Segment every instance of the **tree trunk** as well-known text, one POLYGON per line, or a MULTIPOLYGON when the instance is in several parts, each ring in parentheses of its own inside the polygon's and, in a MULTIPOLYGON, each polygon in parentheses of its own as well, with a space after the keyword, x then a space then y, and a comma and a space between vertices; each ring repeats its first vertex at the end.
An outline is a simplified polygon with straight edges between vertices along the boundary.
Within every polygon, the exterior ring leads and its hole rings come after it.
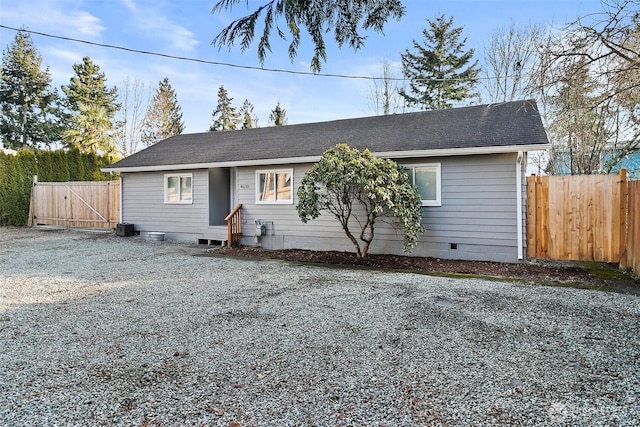
POLYGON ((357 240, 356 239, 350 231, 348 227, 347 226, 343 224, 343 230, 354 246, 358 257, 363 257, 367 254, 363 255, 363 254, 357 240))

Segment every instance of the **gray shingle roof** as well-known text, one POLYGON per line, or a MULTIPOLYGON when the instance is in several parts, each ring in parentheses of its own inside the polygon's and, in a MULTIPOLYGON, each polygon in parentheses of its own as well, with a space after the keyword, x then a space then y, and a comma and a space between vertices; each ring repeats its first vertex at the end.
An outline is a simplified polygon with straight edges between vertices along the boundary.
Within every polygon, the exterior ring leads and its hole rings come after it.
POLYGON ((324 151, 339 143, 345 143, 354 148, 362 149, 367 148, 374 153, 385 153, 438 150, 449 151, 457 149, 503 147, 549 144, 535 101, 529 100, 451 109, 340 120, 335 121, 241 130, 176 135, 113 164, 109 170, 182 165, 247 164, 283 163, 282 159, 308 158, 322 155, 324 151))

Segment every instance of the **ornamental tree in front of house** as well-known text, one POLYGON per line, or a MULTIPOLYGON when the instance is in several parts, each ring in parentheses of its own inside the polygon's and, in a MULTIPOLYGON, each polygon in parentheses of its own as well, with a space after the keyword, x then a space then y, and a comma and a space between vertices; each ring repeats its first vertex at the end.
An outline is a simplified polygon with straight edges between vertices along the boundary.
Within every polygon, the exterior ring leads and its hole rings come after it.
POLYGON ((362 151, 350 148, 347 144, 339 144, 325 152, 319 162, 306 172, 297 191, 298 199, 296 209, 299 216, 304 223, 319 217, 322 211, 328 211, 338 219, 343 230, 354 246, 359 257, 366 257, 370 246, 375 236, 375 228, 381 220, 389 219, 403 230, 405 252, 409 252, 416 246, 418 237, 423 232, 421 200, 417 187, 412 183, 409 175, 392 160, 377 158, 366 149, 362 151))

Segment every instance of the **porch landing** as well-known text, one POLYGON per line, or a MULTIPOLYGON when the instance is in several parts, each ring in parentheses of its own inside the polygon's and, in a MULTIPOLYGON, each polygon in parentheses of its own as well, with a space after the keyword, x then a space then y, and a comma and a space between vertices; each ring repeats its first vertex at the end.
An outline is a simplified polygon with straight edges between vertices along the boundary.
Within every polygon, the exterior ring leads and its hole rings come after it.
POLYGON ((198 244, 204 244, 213 246, 216 245, 224 246, 227 244, 228 236, 228 230, 226 225, 222 225, 220 226, 209 226, 206 231, 202 235, 202 237, 198 239, 198 244))

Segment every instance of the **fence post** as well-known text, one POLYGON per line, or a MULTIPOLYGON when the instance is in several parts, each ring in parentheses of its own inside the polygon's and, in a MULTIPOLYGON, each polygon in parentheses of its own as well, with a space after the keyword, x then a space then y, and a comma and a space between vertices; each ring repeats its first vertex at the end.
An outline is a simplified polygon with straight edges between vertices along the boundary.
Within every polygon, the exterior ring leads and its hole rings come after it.
POLYGON ((106 210, 107 228, 111 228, 111 202, 110 204, 111 196, 111 181, 107 181, 107 197, 106 195, 107 203, 106 210))
POLYGON ((537 226, 536 211, 536 188, 537 178, 535 174, 528 176, 526 182, 527 186, 527 219, 526 223, 527 243, 527 258, 536 258, 536 237, 537 239, 536 230, 537 226))
POLYGON ((536 246, 536 256, 540 258, 549 258, 549 176, 542 177, 538 176, 536 186, 536 246))
POLYGON ((35 209, 34 206, 35 189, 38 180, 37 175, 33 175, 32 178, 32 185, 30 193, 29 208, 28 216, 28 221, 27 225, 30 227, 34 226, 33 225, 33 214, 35 209))
POLYGON ((626 251, 627 253, 626 268, 631 268, 636 275, 640 276, 640 181, 628 181, 627 184, 627 244, 626 251))
POLYGON ((65 202, 65 228, 69 229, 70 225, 69 220, 71 216, 72 208, 73 208, 71 203, 72 199, 72 196, 68 186, 65 186, 65 196, 64 194, 65 202))
POLYGON ((619 269, 627 269, 627 226, 628 204, 628 194, 627 173, 626 169, 620 169, 620 220, 620 248, 619 269))

